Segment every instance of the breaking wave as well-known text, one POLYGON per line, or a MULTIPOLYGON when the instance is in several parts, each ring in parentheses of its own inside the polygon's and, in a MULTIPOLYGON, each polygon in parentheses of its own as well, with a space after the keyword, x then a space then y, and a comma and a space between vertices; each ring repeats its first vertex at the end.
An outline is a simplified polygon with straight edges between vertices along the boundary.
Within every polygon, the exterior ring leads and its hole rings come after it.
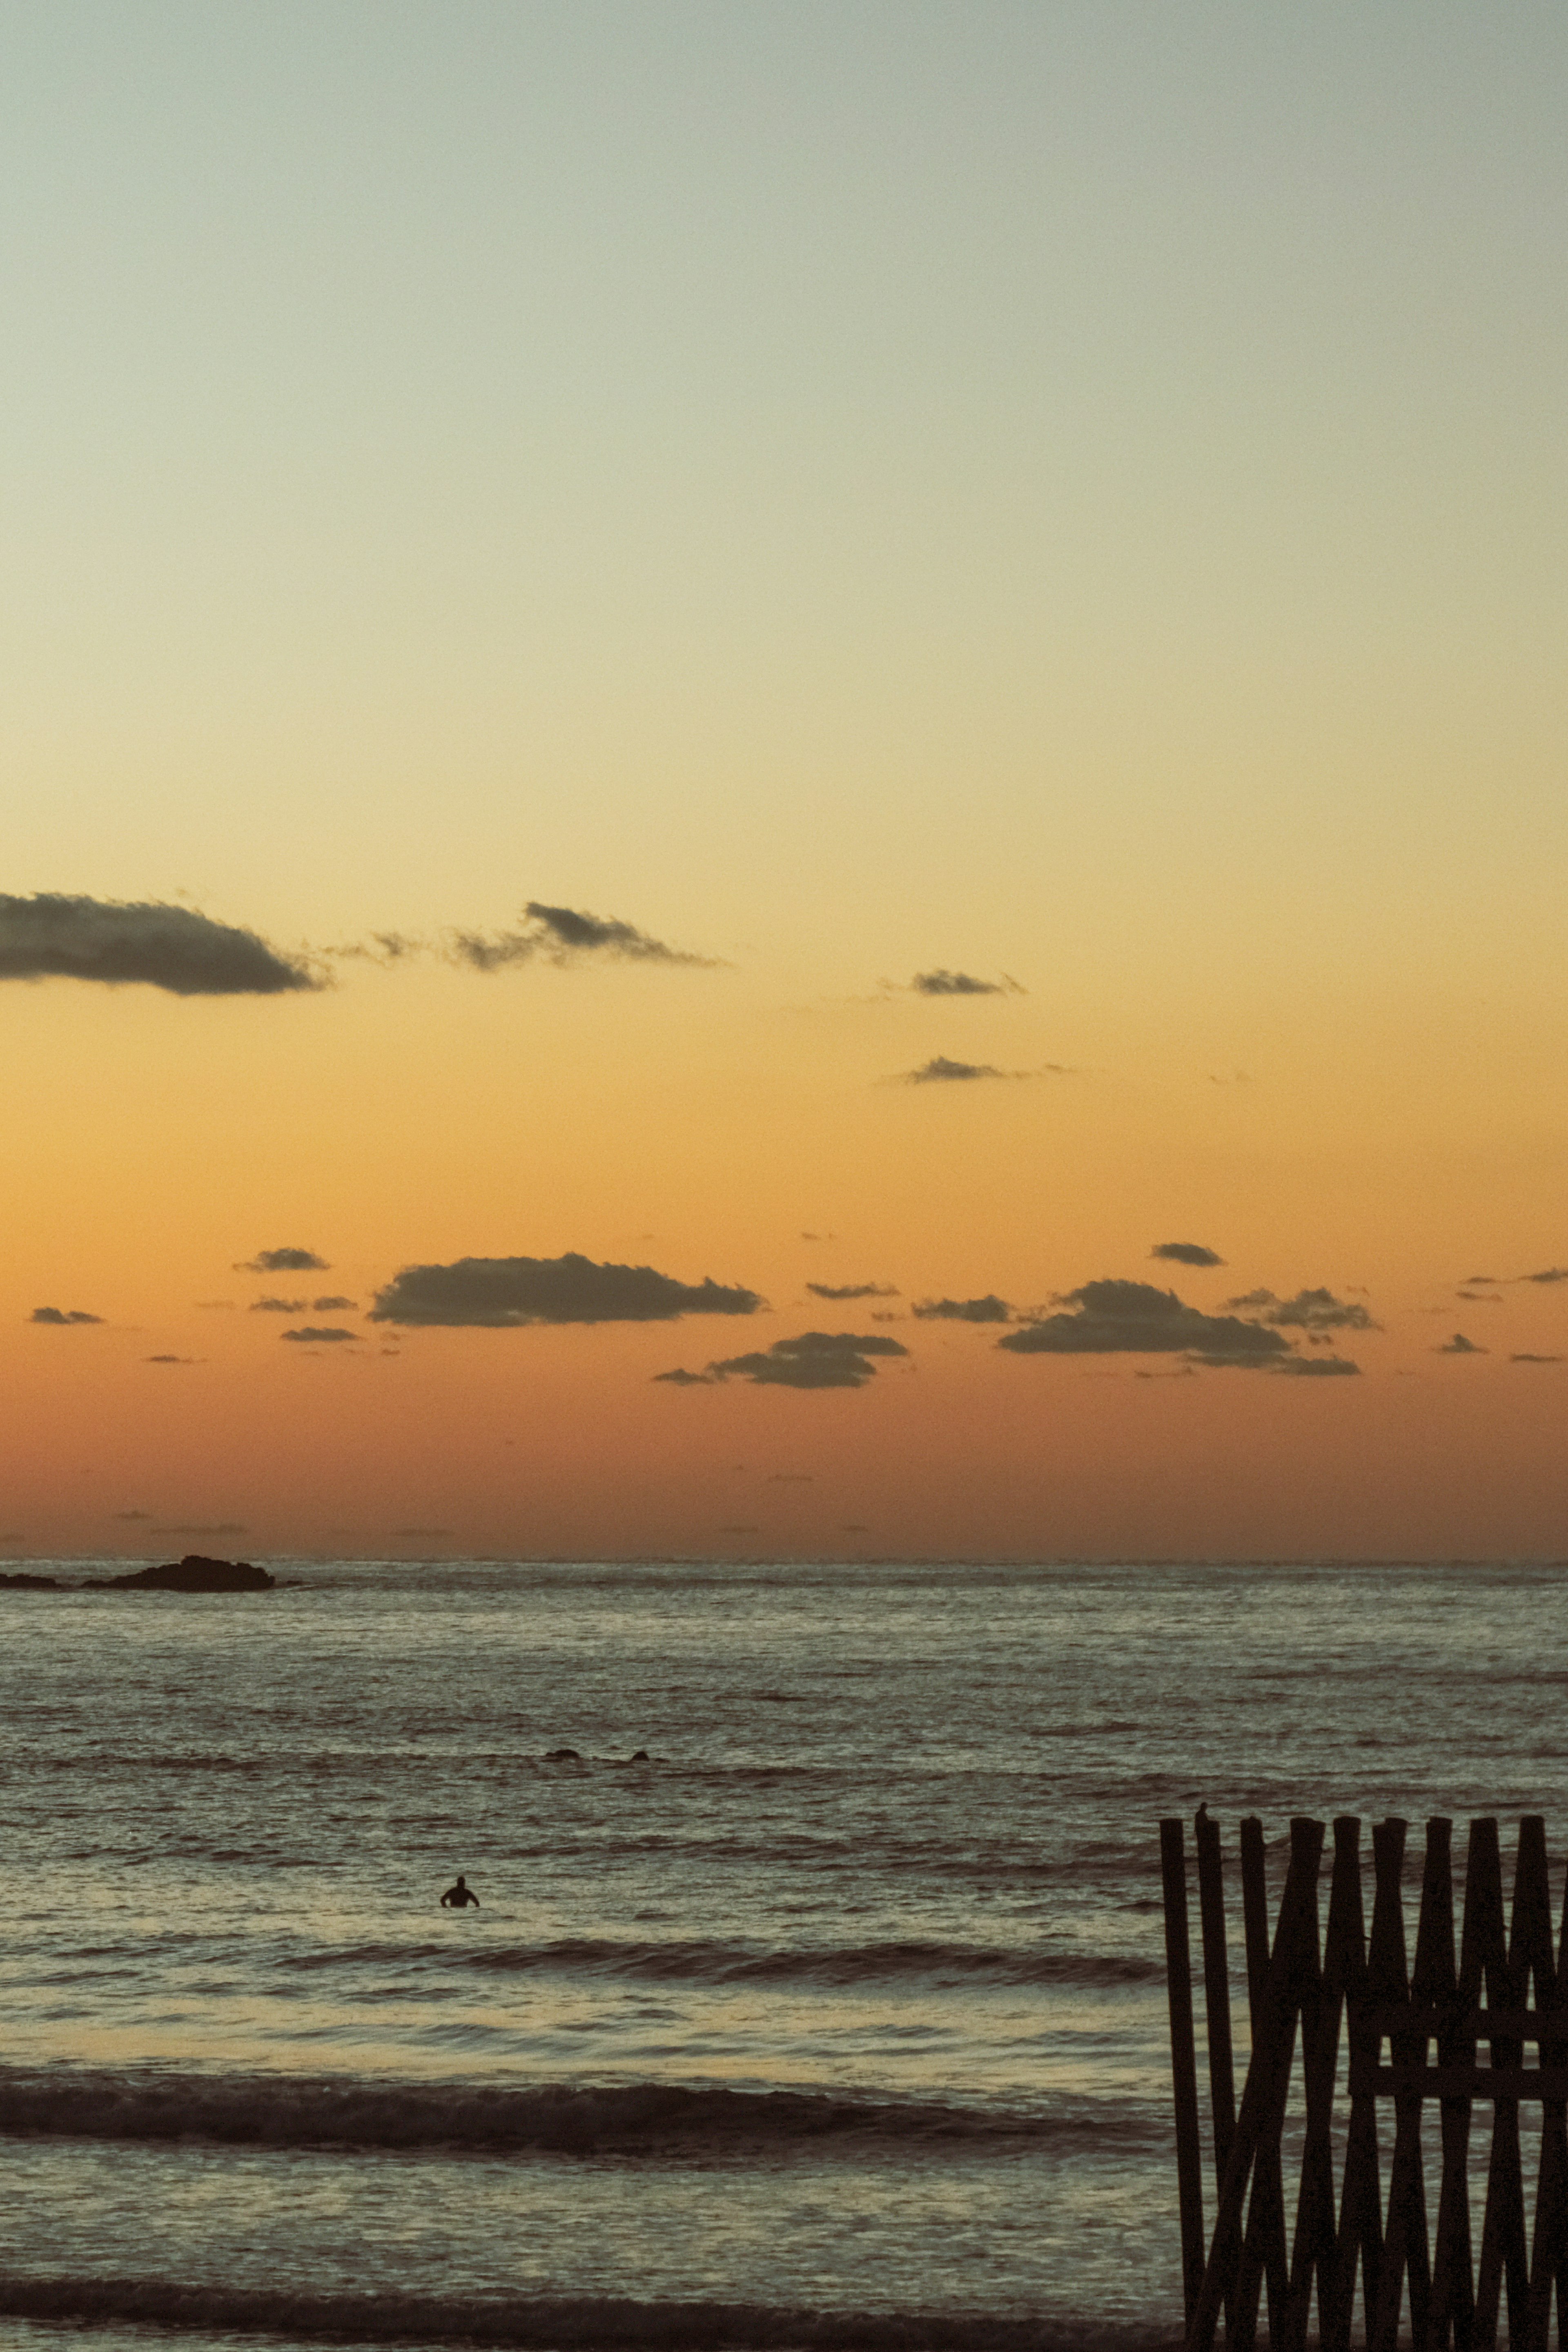
POLYGON ((645 2302, 609 2297, 444 2298, 396 2294, 360 2296, 184 2284, 168 2279, 0 2275, 0 2316, 44 2323, 121 2324, 392 2343, 516 2346, 550 2352, 671 2352, 671 2347, 736 2347, 736 2352, 1174 2352, 1181 2338, 1135 2326, 941 2312, 837 2312, 717 2302, 645 2302))
POLYGON ((780 2149, 859 2141, 1001 2152, 1079 2139, 1087 2145, 1163 2146, 1166 2126, 1118 2103, 1063 2102, 1045 2115, 1004 2114, 941 2104, 789 2091, 754 2091, 653 2084, 588 2087, 554 2084, 516 2089, 267 2075, 0 2071, 0 2136, 165 2143, 185 2139, 265 2147, 539 2153, 573 2156, 764 2144, 780 2149))

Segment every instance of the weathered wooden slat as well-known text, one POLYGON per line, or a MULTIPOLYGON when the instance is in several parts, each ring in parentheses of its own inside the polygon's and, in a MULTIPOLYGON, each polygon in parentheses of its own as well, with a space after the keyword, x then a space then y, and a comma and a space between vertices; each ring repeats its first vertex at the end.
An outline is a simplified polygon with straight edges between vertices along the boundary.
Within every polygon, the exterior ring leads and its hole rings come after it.
POLYGON ((1436 2039, 1450 2033, 1474 2040, 1505 2037, 1529 2042, 1542 2041, 1563 2032, 1565 2023, 1561 2013, 1541 2012, 1534 2009, 1482 2006, 1462 2001, 1453 2004, 1367 2005, 1360 2022, 1380 2039, 1413 2032, 1436 2039))
MULTIPOLYGON (((1418 2094, 1396 2100, 1396 2132, 1385 2224, 1384 2257, 1376 2305, 1369 2322, 1369 2352, 1396 2352, 1403 2294, 1408 2280, 1412 2343, 1424 2347, 1429 2313, 1430 2273, 1421 2140, 1421 2097, 1418 2094)), ((1369 1959, 1369 1987, 1375 1999, 1396 2003, 1407 2001, 1409 1993, 1401 1885, 1406 1822, 1395 1817, 1374 1828, 1376 1889, 1369 1959)), ((1396 2062, 1423 2063, 1427 2039, 1416 2033, 1395 2037, 1394 2053, 1396 2062)))
MULTIPOLYGON (((1441 2096, 1442 2159, 1426 2352, 1447 2352, 1451 2337, 1457 2352, 1473 2352, 1474 2281, 1469 2198, 1468 2155, 1472 2112, 1471 2095, 1449 2094, 1441 2096)), ((1451 1863, 1451 1822, 1444 1817, 1428 1820, 1416 1958, 1412 1979, 1412 2000, 1457 2011, 1459 1990, 1455 1944, 1451 1863)), ((1475 2043, 1449 2026, 1437 2036, 1439 2066, 1474 2067, 1475 2043)))
POLYGON ((1187 2326, 1187 2352, 1210 2352, 1222 2306, 1233 2294, 1243 2251, 1242 2210, 1255 2155, 1265 2138, 1279 2145, 1295 2042, 1297 1964, 1303 1943, 1303 1916, 1311 1887, 1313 1899, 1323 1834, 1322 1823, 1301 1819, 1291 1822, 1291 1856, 1269 1974, 1263 1988, 1258 2032, 1197 2305, 1187 2326))
POLYGON ((1223 1884, 1223 1867, 1219 1827, 1200 1806, 1195 1823, 1199 1895, 1214 2158, 1217 2191, 1223 2179, 1235 2133, 1235 2097, 1230 2003, 1223 1884))
MULTIPOLYGON (((1238 2284, 1227 2318, 1227 2352, 1250 2352, 1255 2335, 1260 2287, 1266 2282, 1270 2347, 1281 2330, 1289 2287, 1281 2151, 1277 2142, 1265 2139, 1257 2150, 1238 2284)), ((1250 2047, 1256 2053, 1262 2028, 1263 1997, 1270 1963, 1266 1875, 1266 1851, 1261 1822, 1254 1815, 1242 1819, 1239 1831, 1245 1948, 1247 1961, 1250 2047)))
POLYGON ((1484 2101, 1554 2100, 1568 2097, 1568 2068, 1551 2069, 1408 2063, 1384 2065, 1353 2057, 1349 2086, 1354 2095, 1479 2099, 1484 2101))
POLYGON ((1180 1818, 1161 1820, 1160 1830, 1168 2004, 1175 2101, 1179 2210, 1186 2314, 1190 2327, 1204 2273, 1204 2236, 1202 2209, 1202 2163, 1199 2133, 1185 1847, 1185 1825, 1180 1818))
MULTIPOLYGON (((1511 2341, 1516 2341, 1524 2324, 1528 2294, 1528 2269, 1517 2103, 1499 2098, 1495 2104, 1477 2290, 1476 2341, 1479 2352, 1494 2352, 1502 2288, 1507 2282, 1511 2341)), ((1470 1994, 1484 1986, 1489 2004, 1496 2013, 1490 2038, 1493 2067, 1506 2070, 1521 2063, 1524 2035, 1512 2033, 1504 2021, 1524 2012, 1525 1990, 1509 1959, 1497 1822, 1484 1816, 1472 1822, 1467 1872, 1465 1933, 1460 1969, 1461 1989, 1470 1994)))
MULTIPOLYGON (((1319 2315, 1324 2352, 1348 2352, 1353 2322, 1357 2263, 1359 2258, 1364 2311, 1371 2315, 1376 2305, 1383 2255, 1382 2204, 1375 2097, 1353 2091, 1347 2128, 1338 2237, 1337 2309, 1330 2315, 1319 2315)), ((1343 1990, 1351 2068, 1361 2054, 1376 2063, 1380 2041, 1363 2022, 1369 2005, 1366 1946, 1360 1872, 1360 1820, 1344 1815, 1335 1820, 1335 1868, 1324 1976, 1343 1990)))

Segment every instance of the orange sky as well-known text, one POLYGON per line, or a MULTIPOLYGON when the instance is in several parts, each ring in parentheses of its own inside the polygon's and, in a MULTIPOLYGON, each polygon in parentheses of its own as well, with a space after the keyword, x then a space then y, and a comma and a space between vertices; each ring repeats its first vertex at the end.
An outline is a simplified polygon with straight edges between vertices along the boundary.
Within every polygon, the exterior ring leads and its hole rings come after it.
POLYGON ((922 5, 828 13, 337 2, 218 17, 182 0, 144 21, 93 1, 6 33, 16 473, 6 527, 0 1049, 5 1106, 0 1536, 10 1557, 126 1550, 1178 1556, 1568 1554, 1562 1441, 1568 1265, 1564 866, 1563 112, 1568 39, 1560 13, 1394 5, 1354 22, 1227 9, 922 5), (755 1293, 752 1313, 455 1328, 365 1319, 402 1268, 568 1256, 755 1293), (1260 1334, 1233 1350, 1049 1344, 1097 1282, 1146 1283, 1260 1334), (811 1330, 897 1340, 829 1388, 794 1386, 788 1345, 811 1330), (232 938, 239 926, 313 985, 214 993, 232 938), (125 901, 141 978, 79 954, 125 901), (1005 1323, 919 1316, 916 1303, 994 1297, 1005 1323), (298 1277, 235 1269, 287 1245, 325 1262, 298 1277), (659 1381, 745 1357, 786 1372, 659 1381), (1354 1374, 1281 1378, 1277 1363, 1334 1358, 1354 1374), (1202 1245, 1218 1265, 1152 1258, 1169 1241, 1202 1245))

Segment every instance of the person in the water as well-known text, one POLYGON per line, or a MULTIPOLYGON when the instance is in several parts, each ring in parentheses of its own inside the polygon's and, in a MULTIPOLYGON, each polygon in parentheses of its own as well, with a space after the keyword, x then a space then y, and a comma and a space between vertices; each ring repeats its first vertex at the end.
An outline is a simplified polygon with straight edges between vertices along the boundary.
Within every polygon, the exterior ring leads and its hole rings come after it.
POLYGON ((466 1885, 465 1876, 460 1873, 455 1885, 444 1892, 440 1899, 441 1907, 463 1908, 471 1905, 478 1908, 480 1899, 466 1885))

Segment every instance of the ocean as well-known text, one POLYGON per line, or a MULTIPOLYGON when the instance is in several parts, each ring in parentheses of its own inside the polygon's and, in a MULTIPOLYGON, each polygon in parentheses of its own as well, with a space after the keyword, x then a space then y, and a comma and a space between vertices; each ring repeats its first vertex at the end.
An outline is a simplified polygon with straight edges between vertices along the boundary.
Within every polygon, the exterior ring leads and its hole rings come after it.
MULTIPOLYGON (((1149 2346, 1180 2337, 1181 2303, 1159 1891, 1158 1819, 1207 1801, 1233 1849, 1239 1814, 1263 1816, 1277 1894, 1291 1813, 1501 1815, 1544 1811, 1561 1904, 1568 1612, 1562 1570, 1528 1566, 528 1564, 283 1561, 262 1596, 0 1591, 0 2346, 45 2352, 90 2325, 101 2347, 501 2342, 539 2347, 821 2347, 821 2352, 1149 2346), (444 1912, 438 1896, 461 1870, 481 1907, 444 1912)), ((14 1562, 73 1582, 122 1564, 14 1562)))

